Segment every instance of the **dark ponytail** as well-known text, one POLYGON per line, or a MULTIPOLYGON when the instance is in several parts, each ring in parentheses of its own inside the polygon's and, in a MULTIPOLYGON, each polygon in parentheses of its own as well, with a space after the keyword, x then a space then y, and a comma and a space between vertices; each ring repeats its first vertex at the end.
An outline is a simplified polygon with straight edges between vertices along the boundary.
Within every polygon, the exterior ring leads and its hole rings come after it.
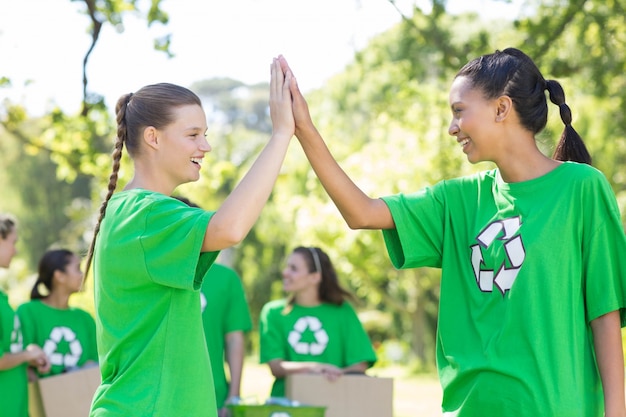
POLYGON ((550 101, 559 106, 560 116, 565 126, 552 157, 557 160, 564 161, 572 161, 591 164, 591 157, 582 139, 572 125, 572 116, 570 108, 565 102, 565 95, 562 86, 555 80, 546 80, 546 88, 549 93, 550 101))
POLYGON ((63 249, 57 250, 50 250, 43 255, 39 263, 37 279, 31 291, 30 298, 33 300, 45 298, 48 294, 44 295, 40 292, 40 286, 43 285, 47 290, 49 294, 52 291, 54 274, 57 271, 64 271, 75 255, 71 251, 63 249))

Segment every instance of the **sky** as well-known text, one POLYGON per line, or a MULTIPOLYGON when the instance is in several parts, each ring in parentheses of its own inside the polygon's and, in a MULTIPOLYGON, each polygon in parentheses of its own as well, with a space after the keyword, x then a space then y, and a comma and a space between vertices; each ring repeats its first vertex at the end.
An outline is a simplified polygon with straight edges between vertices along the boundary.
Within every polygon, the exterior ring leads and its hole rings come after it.
MULTIPOLYGON (((287 58, 303 91, 319 88, 332 76, 340 72, 351 62, 355 52, 363 48, 372 37, 390 28, 401 20, 400 12, 387 0, 162 0, 161 8, 169 14, 170 20, 167 25, 155 24, 149 29, 145 21, 129 16, 124 21, 124 32, 118 32, 110 25, 104 25, 98 42, 90 57, 87 71, 90 91, 104 95, 107 106, 112 109, 119 96, 155 82, 169 82, 189 86, 194 82, 215 77, 228 77, 248 83, 269 81, 269 68, 273 57, 282 54, 287 58), (175 56, 171 58, 153 49, 153 39, 167 33, 172 33, 171 50, 175 56)), ((82 61, 90 43, 88 32, 89 19, 81 13, 85 3, 69 0, 0 0, 0 75, 11 78, 12 87, 0 89, 0 98, 6 97, 24 104, 32 115, 41 114, 55 104, 68 112, 78 112, 82 98, 82 61)), ((515 6, 488 0, 448 0, 449 10, 479 10, 488 17, 509 14, 515 6)), ((428 4, 422 0, 395 0, 398 7, 408 14, 412 3, 428 4)))

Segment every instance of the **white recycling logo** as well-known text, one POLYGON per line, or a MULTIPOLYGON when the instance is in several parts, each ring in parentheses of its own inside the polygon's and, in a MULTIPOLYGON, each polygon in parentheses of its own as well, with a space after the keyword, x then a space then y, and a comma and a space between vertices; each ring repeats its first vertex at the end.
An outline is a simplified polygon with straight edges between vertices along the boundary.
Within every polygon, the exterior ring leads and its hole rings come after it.
POLYGON ((64 366, 68 368, 77 366, 83 351, 80 341, 76 338, 76 334, 68 327, 61 326, 53 328, 48 339, 44 344, 43 349, 49 358, 52 365, 64 366), (58 345, 63 341, 67 342, 69 348, 69 352, 63 353, 57 351, 58 345))
POLYGON ((14 316, 14 324, 13 329, 11 334, 10 347, 10 352, 15 353, 19 352, 23 350, 23 336, 21 330, 21 324, 19 318, 16 313, 14 316))
POLYGON ((294 325, 293 330, 289 333, 288 340, 289 343, 296 353, 300 354, 321 355, 325 350, 327 346, 329 338, 327 333, 324 329, 321 322, 317 317, 310 316, 306 316, 298 319, 294 325), (314 342, 308 343, 302 340, 303 333, 308 329, 313 333, 315 340, 314 342))
POLYGON ((503 296, 507 291, 511 289, 524 261, 526 255, 521 236, 515 234, 519 231, 521 224, 519 217, 513 217, 492 222, 480 232, 476 239, 478 243, 471 246, 471 262, 477 283, 481 291, 486 292, 492 292, 494 285, 500 290, 503 296), (481 269, 481 265, 484 265, 483 253, 481 248, 488 248, 496 241, 503 241, 503 244, 509 266, 503 261, 500 267, 496 270, 481 269))

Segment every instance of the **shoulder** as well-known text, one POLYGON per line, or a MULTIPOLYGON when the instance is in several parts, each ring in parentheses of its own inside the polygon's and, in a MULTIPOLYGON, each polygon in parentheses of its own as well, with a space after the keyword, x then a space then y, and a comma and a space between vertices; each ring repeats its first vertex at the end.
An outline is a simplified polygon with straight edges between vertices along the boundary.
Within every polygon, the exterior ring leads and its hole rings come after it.
POLYGON ((433 187, 437 190, 445 190, 451 188, 462 188, 475 187, 480 184, 491 184, 496 181, 497 173, 497 169, 491 169, 473 174, 440 181, 433 187))
POLYGON ((341 305, 332 305, 335 307, 342 313, 346 315, 352 316, 356 316, 357 314, 355 309, 348 301, 344 301, 341 305))
POLYGON ((209 270, 208 274, 212 276, 218 276, 224 279, 239 280, 239 276, 236 271, 232 268, 228 266, 218 263, 214 263, 209 270))
POLYGON ((81 308, 77 307, 71 307, 71 310, 74 315, 88 321, 92 321, 94 320, 91 314, 85 310, 81 308))
POLYGON ((44 304, 37 300, 32 300, 24 303, 19 306, 16 310, 17 313, 21 315, 27 314, 31 312, 39 309, 44 304))
POLYGON ((560 169, 564 173, 572 180, 587 181, 606 181, 605 175, 598 169, 590 165, 582 163, 572 162, 567 161, 563 163, 560 169))
POLYGON ((282 311, 285 307, 287 303, 287 299, 281 299, 279 300, 275 300, 267 302, 262 308, 262 314, 268 315, 273 313, 276 312, 282 312, 282 311))

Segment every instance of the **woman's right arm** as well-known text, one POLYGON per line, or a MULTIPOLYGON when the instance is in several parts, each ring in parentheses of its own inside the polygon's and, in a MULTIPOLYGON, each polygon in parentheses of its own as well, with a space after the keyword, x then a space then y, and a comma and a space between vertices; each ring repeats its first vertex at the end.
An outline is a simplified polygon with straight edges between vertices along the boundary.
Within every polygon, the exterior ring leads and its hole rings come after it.
MULTIPOLYGON (((395 227, 389 208, 382 199, 375 199, 368 196, 353 182, 338 164, 330 152, 323 139, 315 127, 311 119, 307 103, 300 91, 295 78, 291 78, 290 86, 293 102, 293 110, 295 122, 295 133, 302 146, 305 153, 321 183, 337 207, 351 229, 390 229, 395 227)), ((284 71, 291 72, 285 59, 281 57, 280 61, 284 71)))
POLYGON ((272 136, 269 141, 244 177, 212 217, 208 225, 203 244, 202 251, 212 251, 221 250, 232 246, 242 241, 246 236, 260 215, 261 211, 268 199, 280 170, 290 141, 294 133, 294 124, 291 95, 289 89, 292 76, 290 72, 283 73, 280 62, 275 58, 271 67, 270 100, 270 114, 273 126, 272 136))

